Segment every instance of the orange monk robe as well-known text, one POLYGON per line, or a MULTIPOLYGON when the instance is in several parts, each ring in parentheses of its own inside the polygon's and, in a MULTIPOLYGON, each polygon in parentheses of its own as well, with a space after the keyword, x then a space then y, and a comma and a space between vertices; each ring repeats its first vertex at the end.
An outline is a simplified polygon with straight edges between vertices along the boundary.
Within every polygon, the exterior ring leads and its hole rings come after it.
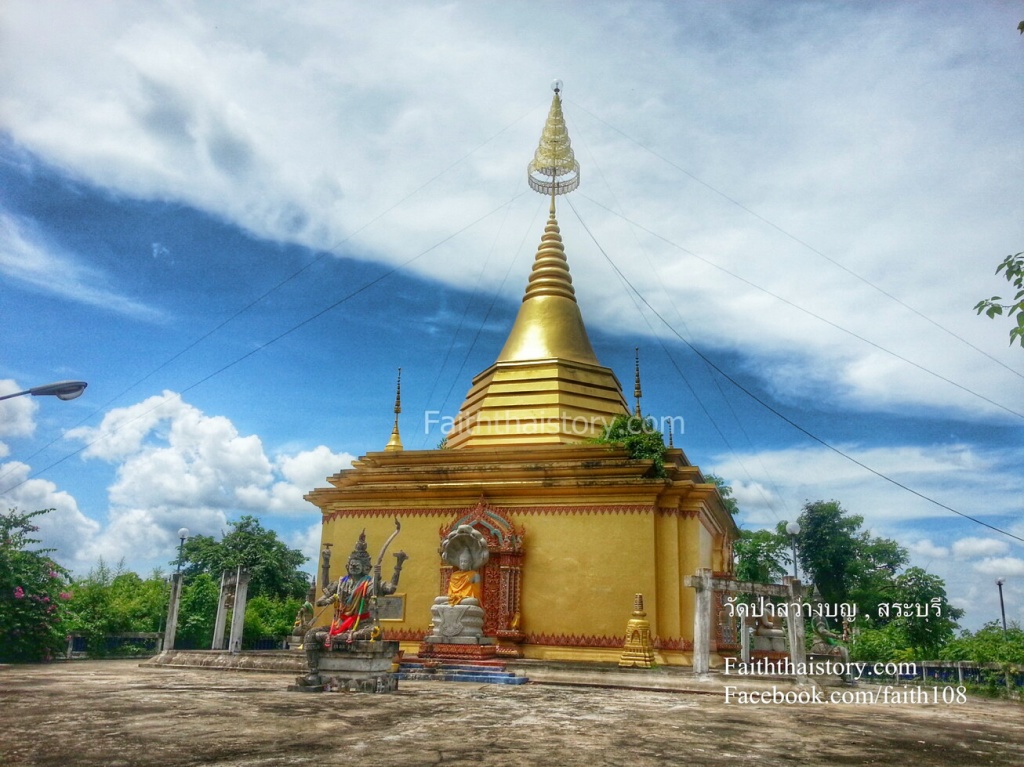
POLYGON ((449 605, 457 605, 463 600, 469 598, 481 599, 481 585, 477 571, 454 570, 451 575, 447 595, 449 605))

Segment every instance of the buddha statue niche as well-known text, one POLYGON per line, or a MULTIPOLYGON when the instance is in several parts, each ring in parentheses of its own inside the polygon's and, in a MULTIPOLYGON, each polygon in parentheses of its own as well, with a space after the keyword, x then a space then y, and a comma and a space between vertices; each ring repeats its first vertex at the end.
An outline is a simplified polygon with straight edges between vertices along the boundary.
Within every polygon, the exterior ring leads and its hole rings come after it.
POLYGON ((461 525, 445 537, 441 546, 441 556, 443 561, 454 568, 450 578, 447 594, 436 598, 431 609, 433 632, 425 641, 436 643, 469 644, 483 644, 484 611, 481 605, 482 589, 480 570, 488 561, 489 552, 483 535, 468 525, 461 525))

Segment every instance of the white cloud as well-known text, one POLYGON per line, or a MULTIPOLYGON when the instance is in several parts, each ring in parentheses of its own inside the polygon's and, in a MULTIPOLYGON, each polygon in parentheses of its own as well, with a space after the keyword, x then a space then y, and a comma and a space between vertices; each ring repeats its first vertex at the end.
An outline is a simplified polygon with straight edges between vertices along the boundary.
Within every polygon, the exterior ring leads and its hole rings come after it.
POLYGON ((302 530, 296 531, 287 538, 286 543, 291 547, 299 550, 308 558, 305 567, 307 572, 314 574, 319 580, 320 560, 320 546, 322 531, 322 523, 319 521, 302 530))
POLYGON ((111 277, 81 263, 70 255, 56 252, 38 239, 27 224, 0 210, 0 272, 9 279, 30 286, 34 290, 121 314, 137 320, 158 321, 164 317, 161 313, 132 298, 124 296, 109 288, 111 277))
MULTIPOLYGON (((1023 150, 1012 138, 1024 117, 1024 106, 998 97, 1009 79, 976 88, 996 73, 1010 72, 1018 52, 996 9, 929 16, 894 5, 830 6, 799 16, 711 3, 651 5, 624 15, 605 5, 583 20, 573 8, 527 3, 501 10, 474 4, 404 4, 370 9, 326 2, 284 12, 273 4, 238 13, 226 7, 120 3, 86 11, 78 4, 25 4, 5 13, 0 109, 5 132, 47 161, 119 194, 179 201, 224 218, 261 237, 330 249, 396 265, 433 245, 523 190, 522 168, 536 144, 553 69, 566 81, 566 113, 586 183, 573 202, 606 251, 670 321, 710 345, 751 355, 753 371, 784 398, 823 393, 852 409, 936 408, 981 419, 1006 420, 1006 411, 882 351, 879 345, 1006 407, 1018 401, 1019 378, 848 273, 851 269, 1018 372, 1020 361, 1005 345, 1005 327, 975 317, 969 307, 998 288, 993 266, 1019 238, 1023 212, 1016 191, 1023 150), (740 281, 596 208, 584 194, 747 281, 740 281), (552 27, 573 30, 541 58, 530 30, 541 12, 552 27), (750 282, 850 332, 843 332, 755 289, 750 282), (690 173, 756 212, 760 219, 693 180, 690 173), (947 31, 921 40, 922 27, 947 31)), ((591 323, 620 331, 650 332, 565 204, 560 215, 577 286, 591 323)), ((528 198, 436 250, 410 268, 451 284, 465 285, 467 255, 498 231, 525 231, 542 201, 528 198)), ((486 272, 482 289, 495 289, 503 268, 486 272)), ((511 298, 523 289, 514 279, 503 290, 511 298)))
POLYGON ((1024 576, 1024 558, 1016 557, 989 557, 973 565, 974 569, 981 573, 994 576, 1007 577, 1024 576))
POLYGON ((56 484, 48 480, 30 477, 31 467, 21 462, 0 463, 0 473, 5 487, 11 487, 0 498, 0 504, 4 509, 15 508, 22 512, 28 512, 45 509, 54 509, 49 513, 35 518, 34 522, 40 529, 38 535, 43 547, 55 549, 54 557, 62 563, 73 567, 81 562, 80 555, 84 547, 88 547, 101 526, 81 512, 74 497, 67 492, 57 488, 56 484))
POLYGON ((909 543, 906 546, 912 557, 918 560, 946 559, 950 553, 949 547, 935 545, 929 538, 923 539, 909 543))
POLYGON ((963 444, 927 446, 905 445, 870 447, 847 445, 836 446, 854 462, 825 447, 792 448, 751 453, 736 452, 712 457, 705 469, 712 470, 734 487, 743 488, 742 522, 767 525, 796 516, 801 511, 778 499, 839 500, 852 513, 863 515, 868 525, 890 526, 897 522, 952 516, 950 512, 879 477, 857 464, 854 460, 926 496, 958 510, 970 510, 971 515, 1012 513, 1018 509, 1024 483, 1015 464, 1014 451, 983 450, 963 444), (747 492, 749 487, 769 489, 765 492, 747 492))
MULTIPOLYGON (((31 436, 35 430, 35 416, 38 406, 30 396, 22 396, 0 401, 0 438, 7 437, 24 437, 31 436)), ((11 394, 24 390, 14 379, 1 379, 0 384, 0 395, 11 394)), ((0 440, 0 458, 6 457, 9 453, 9 446, 0 440)))
POLYGON ((1006 541, 987 538, 968 537, 955 541, 952 546, 954 556, 961 559, 968 559, 980 557, 990 557, 1007 553, 1010 548, 1006 541))
POLYGON ((222 416, 208 416, 170 390, 133 405, 108 411, 98 427, 83 427, 68 431, 67 438, 87 443, 83 458, 98 458, 116 464, 116 477, 109 489, 110 508, 106 527, 76 554, 77 559, 94 562, 101 556, 112 562, 123 557, 162 566, 172 559, 177 540, 176 531, 184 525, 191 533, 218 536, 227 529, 228 520, 240 513, 272 514, 315 514, 315 510, 301 496, 324 483, 326 476, 348 466, 354 457, 345 453, 337 454, 322 446, 292 454, 281 454, 272 462, 266 455, 258 435, 241 436, 230 420, 222 416))
POLYGON ((269 487, 251 485, 238 490, 238 497, 245 506, 283 513, 288 512, 308 513, 311 505, 302 498, 305 494, 318 487, 326 486, 326 477, 350 465, 356 457, 347 453, 335 454, 322 445, 312 450, 300 452, 296 454, 279 456, 275 462, 275 470, 285 479, 275 482, 269 487))

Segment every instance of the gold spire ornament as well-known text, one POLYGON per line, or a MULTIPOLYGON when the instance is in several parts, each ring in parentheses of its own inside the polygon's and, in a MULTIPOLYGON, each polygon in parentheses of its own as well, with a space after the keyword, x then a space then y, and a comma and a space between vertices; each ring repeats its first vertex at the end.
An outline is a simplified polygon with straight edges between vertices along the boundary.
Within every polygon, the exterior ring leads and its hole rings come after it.
POLYGON ((395 418, 393 428, 390 439, 384 451, 393 452, 403 450, 403 446, 400 438, 399 429, 398 417, 401 412, 401 368, 398 368, 398 375, 396 391, 396 397, 394 409, 395 418))
POLYGON ((641 401, 642 393, 640 377, 639 358, 639 347, 635 347, 635 385, 634 389, 635 405, 635 418, 642 418, 641 407, 641 401))
POLYGON ((632 616, 628 622, 623 650, 619 662, 619 667, 652 668, 655 662, 650 623, 644 610, 643 595, 638 593, 634 596, 634 608, 632 616))
POLYGON ((528 182, 531 188, 540 193, 553 196, 568 193, 579 187, 580 177, 580 164, 575 160, 562 111, 560 93, 562 86, 562 80, 556 80, 551 84, 554 94, 548 116, 534 158, 528 165, 528 182))

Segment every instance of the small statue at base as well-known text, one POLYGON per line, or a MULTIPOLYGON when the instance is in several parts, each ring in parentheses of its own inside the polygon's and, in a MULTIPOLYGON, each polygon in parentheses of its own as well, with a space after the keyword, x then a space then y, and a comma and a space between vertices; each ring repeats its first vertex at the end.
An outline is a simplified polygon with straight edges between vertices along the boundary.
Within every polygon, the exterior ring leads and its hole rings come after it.
POLYGON ((371 566, 364 530, 346 564, 347 574, 326 587, 321 598, 316 601, 316 606, 334 605, 334 616, 330 625, 310 628, 302 639, 307 660, 307 684, 314 685, 319 684, 319 663, 321 652, 332 650, 338 641, 351 645, 355 641, 380 639, 381 633, 375 613, 377 596, 393 594, 397 588, 403 563, 409 557, 401 550, 394 555, 397 561, 390 582, 380 582, 381 563, 387 547, 397 533, 397 528, 383 548, 376 566, 371 566))
POLYGON ((766 613, 755 618, 754 642, 753 647, 754 651, 769 652, 786 652, 786 647, 785 631, 775 626, 773 618, 766 613))
POLYGON ((308 591, 305 601, 297 612, 295 618, 291 635, 294 637, 303 637, 312 626, 314 615, 314 610, 313 601, 315 598, 315 585, 311 585, 308 591))
POLYGON ((842 662, 840 677, 843 682, 851 682, 849 650, 843 642, 841 636, 830 630, 826 619, 822 613, 822 603, 819 593, 815 587, 812 598, 818 608, 813 613, 813 626, 814 636, 810 650, 811 654, 830 656, 839 658, 842 662))

